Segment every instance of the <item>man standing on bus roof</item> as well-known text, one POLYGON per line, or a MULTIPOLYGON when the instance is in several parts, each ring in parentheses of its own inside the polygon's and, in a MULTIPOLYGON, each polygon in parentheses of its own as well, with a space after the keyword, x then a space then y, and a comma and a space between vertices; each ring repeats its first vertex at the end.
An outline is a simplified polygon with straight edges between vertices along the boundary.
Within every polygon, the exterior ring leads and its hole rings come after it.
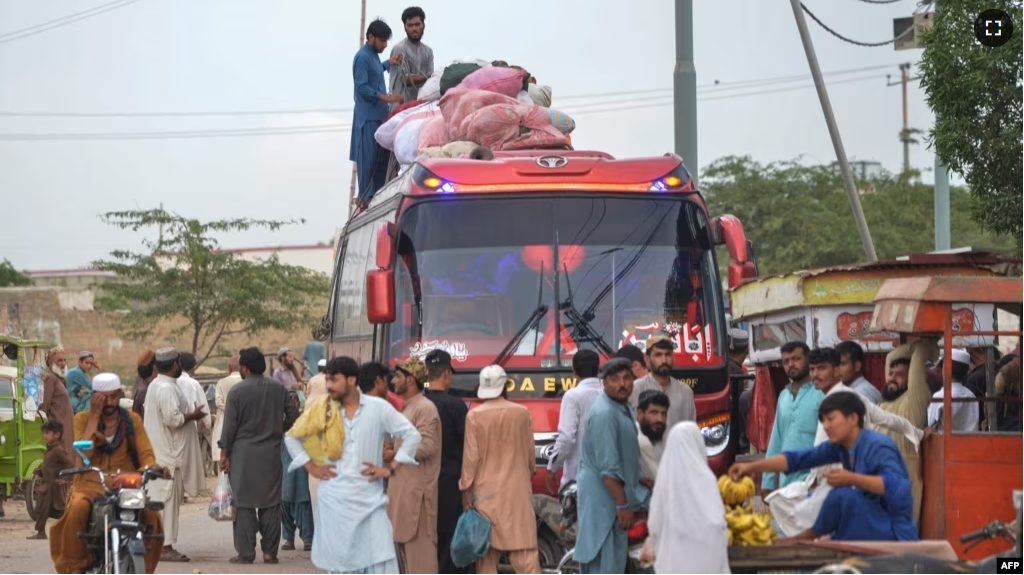
POLYGON ((353 62, 354 96, 355 103, 350 146, 350 160, 356 163, 358 184, 357 208, 365 209, 376 191, 385 184, 387 165, 387 155, 375 140, 375 133, 387 118, 389 113, 389 104, 401 102, 401 94, 388 94, 383 73, 403 62, 401 53, 393 54, 390 59, 382 63, 380 57, 392 35, 392 29, 380 19, 370 22, 366 32, 366 42, 356 54, 353 62))
POLYGON ((395 45, 391 52, 392 58, 397 54, 402 56, 401 65, 389 71, 391 94, 400 95, 403 103, 417 100, 419 89, 434 72, 434 57, 432 49, 422 42, 425 26, 425 14, 421 7, 415 7, 406 8, 402 14, 402 20, 406 34, 406 39, 402 40, 395 45))
POLYGON ((649 389, 660 391, 669 397, 670 404, 666 429, 670 429, 677 423, 684 421, 690 421, 697 422, 696 409, 693 391, 679 380, 671 376, 675 346, 669 338, 662 336, 652 336, 646 340, 646 353, 650 374, 637 380, 634 384, 630 402, 634 407, 638 405, 640 393, 649 389))
POLYGON ((456 566, 451 557, 450 549, 456 526, 463 509, 462 493, 458 485, 462 472, 465 432, 468 408, 465 402, 449 393, 454 373, 451 355, 444 350, 434 349, 425 356, 424 361, 427 371, 426 397, 435 404, 441 421, 441 468, 439 473, 437 519, 437 545, 439 573, 469 573, 472 566, 461 568, 456 566))

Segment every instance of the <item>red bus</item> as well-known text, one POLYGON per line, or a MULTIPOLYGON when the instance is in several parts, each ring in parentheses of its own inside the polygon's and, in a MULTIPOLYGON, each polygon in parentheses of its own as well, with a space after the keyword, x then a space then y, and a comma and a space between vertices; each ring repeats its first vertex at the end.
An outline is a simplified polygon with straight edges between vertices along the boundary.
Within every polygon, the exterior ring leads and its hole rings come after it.
MULTIPOLYGON (((726 244, 730 255, 729 285, 757 274, 741 223, 732 215, 712 219, 680 156, 617 160, 603 152, 536 150, 496 153, 493 160, 421 159, 379 190, 367 208, 350 219, 339 239, 330 310, 330 353, 394 365, 395 361, 442 347, 452 355, 456 371, 452 392, 472 403, 480 369, 499 362, 509 374, 509 398, 528 407, 533 415, 538 468, 546 466, 557 428, 560 395, 576 384, 571 367, 572 353, 581 348, 595 349, 604 359, 627 342, 642 348, 650 335, 666 334, 675 339, 674 375, 692 388, 711 466, 722 474, 733 456, 733 404, 727 368, 725 302, 714 247, 726 244)), ((543 493, 544 470, 535 477, 535 493, 543 493)))

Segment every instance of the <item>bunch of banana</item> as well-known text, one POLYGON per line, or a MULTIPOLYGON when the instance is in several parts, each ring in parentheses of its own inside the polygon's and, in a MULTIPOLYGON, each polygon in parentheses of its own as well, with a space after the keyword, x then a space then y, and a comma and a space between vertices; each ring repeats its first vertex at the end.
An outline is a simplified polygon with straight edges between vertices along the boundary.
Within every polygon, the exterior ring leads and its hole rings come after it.
POLYGON ((735 482, 726 474, 720 477, 718 481, 719 490, 724 503, 729 506, 739 505, 756 494, 756 487, 752 480, 749 476, 744 478, 739 482, 735 482))
POLYGON ((729 509, 726 514, 726 519, 729 530, 728 537, 728 544, 732 545, 737 542, 743 546, 760 546, 771 545, 776 535, 772 527, 770 514, 766 512, 758 513, 751 513, 749 506, 737 505, 729 509))

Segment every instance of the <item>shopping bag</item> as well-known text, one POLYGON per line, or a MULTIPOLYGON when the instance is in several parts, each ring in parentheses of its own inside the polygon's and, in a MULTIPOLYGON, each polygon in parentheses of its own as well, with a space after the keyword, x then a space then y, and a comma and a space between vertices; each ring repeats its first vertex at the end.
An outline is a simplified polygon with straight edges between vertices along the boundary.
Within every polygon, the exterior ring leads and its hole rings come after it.
POLYGON ((451 557, 456 566, 464 567, 483 557, 489 550, 491 538, 491 522, 475 509, 471 507, 462 514, 459 518, 450 548, 451 557))
POLYGON ((781 534, 786 537, 792 537, 812 527, 816 521, 825 500, 832 488, 824 478, 825 474, 835 466, 829 465, 814 470, 802 481, 795 482, 775 491, 764 500, 769 506, 772 517, 781 534))
POLYGON ((234 521, 236 514, 236 510, 232 491, 228 475, 222 472, 219 475, 217 483, 212 495, 211 501, 208 510, 209 516, 216 521, 234 521))

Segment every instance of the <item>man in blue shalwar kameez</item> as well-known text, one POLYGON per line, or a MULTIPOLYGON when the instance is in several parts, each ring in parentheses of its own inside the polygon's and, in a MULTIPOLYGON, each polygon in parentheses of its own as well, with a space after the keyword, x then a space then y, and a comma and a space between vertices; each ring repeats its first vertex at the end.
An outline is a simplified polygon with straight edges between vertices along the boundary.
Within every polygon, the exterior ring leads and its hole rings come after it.
POLYGON ((640 506, 640 451, 636 429, 635 411, 628 403, 632 392, 634 379, 631 362, 623 358, 615 358, 602 365, 599 373, 604 389, 596 399, 585 417, 586 433, 583 437, 577 481, 579 530, 574 555, 582 573, 624 573, 628 558, 628 529, 632 526, 634 510, 640 506))
POLYGON ((374 20, 368 27, 366 33, 366 43, 359 49, 353 61, 354 95, 355 102, 350 147, 350 160, 356 163, 358 186, 357 206, 364 210, 375 192, 385 185, 388 155, 376 142, 375 133, 389 115, 389 103, 401 103, 402 95, 388 95, 383 73, 402 62, 401 53, 393 54, 390 60, 381 62, 380 54, 384 52, 392 35, 390 27, 382 20, 374 20))
POLYGON ((918 531, 913 519, 913 499, 908 472, 895 442, 887 436, 864 428, 865 406, 856 393, 836 393, 825 398, 819 406, 819 418, 830 440, 811 449, 787 452, 758 462, 734 464, 729 472, 734 479, 760 472, 787 472, 809 469, 831 463, 841 463, 843 468, 830 471, 825 477, 833 489, 828 493, 814 526, 788 540, 809 540, 828 535, 835 541, 915 541, 919 539, 918 531))

